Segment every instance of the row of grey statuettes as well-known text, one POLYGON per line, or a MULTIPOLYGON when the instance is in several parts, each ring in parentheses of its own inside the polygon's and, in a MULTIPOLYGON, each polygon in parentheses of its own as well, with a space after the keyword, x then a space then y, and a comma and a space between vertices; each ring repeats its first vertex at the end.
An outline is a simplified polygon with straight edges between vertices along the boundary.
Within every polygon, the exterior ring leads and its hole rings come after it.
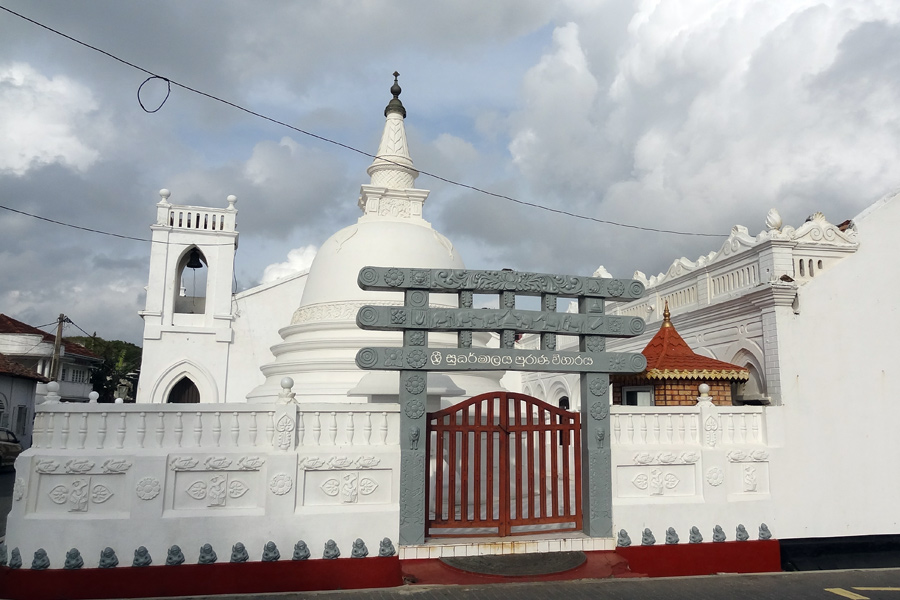
MULTIPOLYGON (((650 528, 644 528, 641 539, 641 546, 656 545, 656 540, 650 528)), ((632 541, 626 530, 622 529, 618 532, 617 547, 628 547, 632 545, 632 541)), ((678 544, 681 540, 673 527, 669 527, 666 531, 665 543, 669 545, 678 544)), ((758 540, 771 540, 772 535, 766 523, 760 523, 758 531, 758 540)), ((716 525, 713 530, 712 542, 726 542, 726 535, 720 525, 716 525)), ((736 526, 736 541, 749 541, 749 534, 742 523, 736 526)), ((694 526, 690 529, 689 542, 693 544, 703 542, 703 537, 698 528, 694 526)))
MULTIPOLYGON (((14 569, 21 568, 23 563, 19 549, 14 547, 8 558, 6 545, 0 542, 0 566, 7 566, 14 569)), ((107 547, 101 552, 98 568, 111 568, 120 565, 114 549, 107 547)), ((64 569, 78 569, 84 566, 84 559, 75 547, 66 553, 64 569)), ((185 557, 179 545, 173 545, 168 550, 165 564, 169 566, 182 565, 185 561, 185 557)), ((31 569, 38 570, 48 569, 51 563, 46 551, 41 547, 34 554, 31 569)), ((211 564, 217 562, 218 557, 210 544, 204 544, 200 549, 197 564, 211 564)), ((243 543, 239 542, 232 547, 230 563, 243 563, 249 561, 249 554, 243 543)), ((271 562, 281 560, 281 555, 274 542, 269 541, 264 546, 261 558, 262 562, 271 562)), ((146 547, 142 546, 134 551, 133 567, 144 567, 152 564, 152 560, 146 547)), ((305 541, 301 540, 294 545, 292 560, 306 560, 312 555, 305 541)), ((370 554, 362 538, 357 538, 351 548, 351 558, 365 558, 370 554)), ((338 559, 341 553, 335 541, 329 539, 324 546, 323 559, 338 559)), ((378 557, 391 557, 397 552, 389 538, 384 538, 379 545, 378 557)))

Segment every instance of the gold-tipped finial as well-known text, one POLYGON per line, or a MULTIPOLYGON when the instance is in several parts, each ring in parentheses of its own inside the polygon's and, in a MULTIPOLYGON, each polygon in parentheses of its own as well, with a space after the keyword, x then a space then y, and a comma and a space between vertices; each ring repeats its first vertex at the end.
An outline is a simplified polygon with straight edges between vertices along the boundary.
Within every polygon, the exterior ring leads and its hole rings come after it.
POLYGON ((670 313, 668 305, 668 301, 666 299, 665 303, 663 315, 663 327, 672 327, 670 319, 670 313))

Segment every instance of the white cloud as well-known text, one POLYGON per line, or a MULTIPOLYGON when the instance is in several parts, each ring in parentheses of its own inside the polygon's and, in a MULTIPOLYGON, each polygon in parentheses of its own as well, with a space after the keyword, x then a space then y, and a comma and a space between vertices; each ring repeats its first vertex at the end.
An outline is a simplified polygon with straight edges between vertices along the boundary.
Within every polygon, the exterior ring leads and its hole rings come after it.
POLYGON ((19 63, 0 64, 0 136, 3 140, 0 150, 0 171, 9 171, 19 176, 36 166, 57 163, 82 171, 94 164, 100 156, 99 152, 83 140, 84 129, 90 127, 89 118, 99 107, 89 89, 65 76, 46 77, 27 64, 19 63))
POLYGON ((317 253, 317 246, 309 245, 289 250, 287 257, 287 261, 268 265, 264 270, 261 283, 268 283, 287 276, 304 271, 310 267, 317 253))

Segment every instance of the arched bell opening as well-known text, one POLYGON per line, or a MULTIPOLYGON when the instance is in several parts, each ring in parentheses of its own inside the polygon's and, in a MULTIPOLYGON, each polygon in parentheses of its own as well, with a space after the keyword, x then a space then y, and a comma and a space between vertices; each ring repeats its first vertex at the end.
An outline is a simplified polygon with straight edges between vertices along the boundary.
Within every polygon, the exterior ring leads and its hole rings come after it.
POLYGON ((202 251, 196 246, 192 246, 184 251, 178 262, 174 308, 174 313, 204 314, 206 306, 208 275, 209 270, 207 260, 202 251))
POLYGON ((200 393, 198 388, 189 377, 185 376, 175 384, 171 390, 166 401, 168 403, 200 403, 200 393))

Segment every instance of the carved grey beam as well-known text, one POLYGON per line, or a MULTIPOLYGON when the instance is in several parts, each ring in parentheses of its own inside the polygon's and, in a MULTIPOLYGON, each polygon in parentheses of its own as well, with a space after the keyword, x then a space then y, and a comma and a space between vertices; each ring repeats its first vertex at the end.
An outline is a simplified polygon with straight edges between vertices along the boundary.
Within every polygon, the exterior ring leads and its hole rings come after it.
POLYGON ((436 331, 489 331, 512 330, 522 333, 554 333, 562 335, 590 335, 610 337, 630 337, 644 333, 645 323, 640 317, 608 316, 603 314, 547 313, 542 311, 498 309, 466 309, 418 308, 379 306, 363 306, 357 313, 357 324, 361 329, 378 330, 403 330, 412 329, 436 331))
POLYGON ((531 350, 449 348, 367 347, 358 351, 355 362, 361 369, 382 370, 463 371, 486 371, 495 370, 588 373, 639 373, 646 368, 646 358, 639 353, 589 352, 564 352, 531 350))
POLYGON ((446 269, 424 269, 373 267, 369 266, 361 269, 358 278, 359 287, 364 290, 381 291, 400 291, 404 289, 414 289, 439 293, 456 293, 460 291, 471 291, 477 293, 494 293, 509 292, 519 295, 538 295, 551 294, 562 297, 610 298, 619 299, 635 299, 643 296, 645 288, 639 281, 628 279, 615 279, 505 271, 446 269))

